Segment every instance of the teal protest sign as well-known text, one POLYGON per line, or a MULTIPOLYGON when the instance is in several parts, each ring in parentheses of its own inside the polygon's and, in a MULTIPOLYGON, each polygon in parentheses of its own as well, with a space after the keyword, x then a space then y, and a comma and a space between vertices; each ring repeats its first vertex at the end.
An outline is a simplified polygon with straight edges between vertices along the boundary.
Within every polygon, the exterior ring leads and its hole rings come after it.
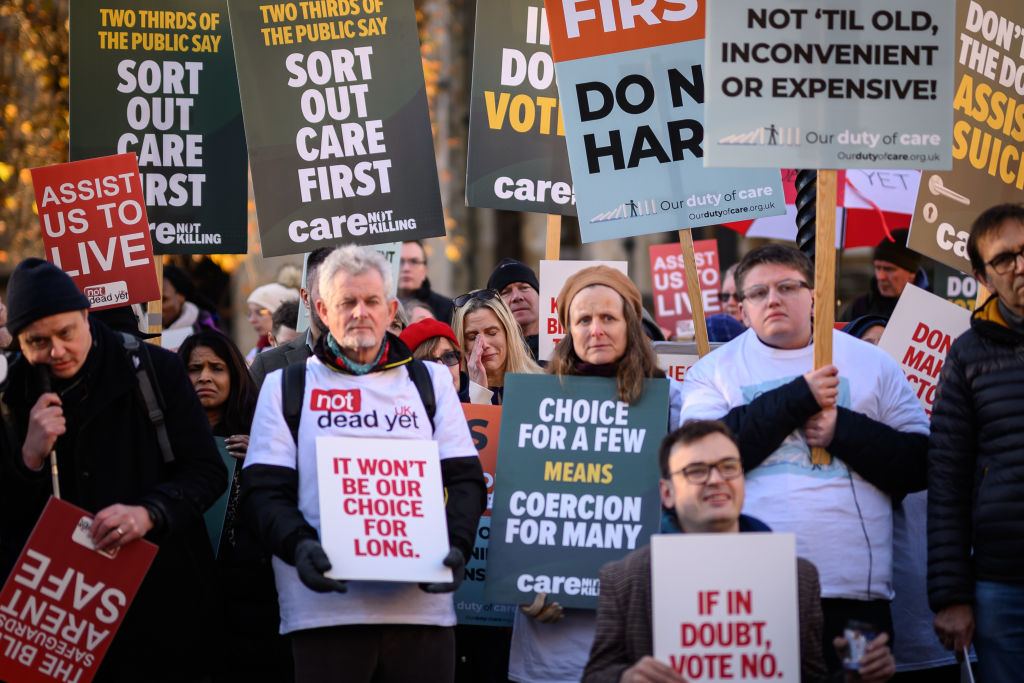
POLYGON ((445 235, 444 225, 413 2, 409 0, 332 2, 284 2, 263 4, 242 0, 228 1, 263 255, 293 254, 346 243, 367 245, 445 235))
POLYGON ((159 0, 76 0, 70 7, 70 159, 74 161, 124 153, 137 154, 154 254, 239 254, 247 251, 247 166, 244 132, 225 0, 176 0, 172 10, 159 0))
POLYGON ((566 215, 577 215, 567 151, 543 0, 478 0, 476 24, 467 162, 466 200, 470 206, 566 215))
POLYGON ((546 0, 545 4, 565 130, 566 145, 573 177, 582 242, 591 242, 784 214, 783 190, 778 170, 704 169, 705 151, 704 2, 656 3, 589 3, 586 9, 577 2, 546 0))
POLYGON ((218 554, 221 540, 226 523, 226 518, 229 500, 232 491, 235 471, 239 461, 228 452, 225 437, 214 437, 222 461, 225 465, 228 473, 228 486, 224 493, 210 506, 204 514, 204 520, 215 556, 218 554))
POLYGON ((548 593, 548 599, 570 607, 597 607, 599 567, 647 543, 650 535, 657 531, 660 517, 657 450, 668 424, 668 380, 648 379, 641 399, 631 406, 617 400, 614 378, 511 375, 506 378, 484 599, 498 603, 530 603, 537 592, 548 593))

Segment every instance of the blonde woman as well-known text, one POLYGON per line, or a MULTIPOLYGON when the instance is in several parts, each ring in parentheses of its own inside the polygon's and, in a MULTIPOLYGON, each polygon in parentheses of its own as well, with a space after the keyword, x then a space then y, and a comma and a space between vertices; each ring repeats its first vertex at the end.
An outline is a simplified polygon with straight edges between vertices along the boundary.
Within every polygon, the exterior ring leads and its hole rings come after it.
POLYGON ((478 289, 454 298, 453 330, 460 341, 464 356, 465 369, 470 381, 470 392, 474 403, 487 402, 497 405, 501 403, 506 373, 521 373, 540 374, 542 370, 533 359, 520 328, 511 311, 495 290, 478 289), (485 389, 491 393, 489 400, 483 400, 483 392, 473 386, 474 384, 485 389))

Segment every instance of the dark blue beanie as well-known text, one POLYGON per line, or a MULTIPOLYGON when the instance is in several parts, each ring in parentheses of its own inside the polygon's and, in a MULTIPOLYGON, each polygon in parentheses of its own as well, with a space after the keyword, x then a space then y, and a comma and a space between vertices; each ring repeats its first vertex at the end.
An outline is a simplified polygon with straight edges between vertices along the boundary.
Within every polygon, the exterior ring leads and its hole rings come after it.
POLYGON ((16 336, 27 326, 43 318, 60 313, 84 310, 90 308, 90 301, 79 289, 72 279, 58 267, 42 259, 36 258, 26 258, 17 265, 10 279, 7 292, 8 317, 7 328, 12 335, 16 336))

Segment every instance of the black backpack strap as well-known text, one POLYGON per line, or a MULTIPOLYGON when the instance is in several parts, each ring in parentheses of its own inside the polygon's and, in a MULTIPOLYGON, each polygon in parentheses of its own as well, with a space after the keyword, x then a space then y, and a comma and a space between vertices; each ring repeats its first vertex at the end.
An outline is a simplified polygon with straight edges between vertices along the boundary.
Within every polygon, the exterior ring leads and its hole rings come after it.
POLYGON ((282 411, 296 446, 298 445, 298 432, 301 419, 302 407, 306 377, 306 365, 304 361, 286 366, 282 371, 282 411))
POLYGON ((408 370, 410 377, 417 389, 427 413, 433 431, 435 427, 434 421, 437 405, 433 386, 429 372, 426 368, 422 360, 416 359, 412 359, 408 365, 408 370))
POLYGON ((156 382, 151 379, 151 366, 149 357, 144 345, 139 342, 138 338, 129 333, 120 332, 122 344, 131 361, 136 373, 137 385, 146 408, 149 418, 155 429, 158 443, 164 462, 169 463, 175 461, 168 434, 162 405, 157 393, 156 382))

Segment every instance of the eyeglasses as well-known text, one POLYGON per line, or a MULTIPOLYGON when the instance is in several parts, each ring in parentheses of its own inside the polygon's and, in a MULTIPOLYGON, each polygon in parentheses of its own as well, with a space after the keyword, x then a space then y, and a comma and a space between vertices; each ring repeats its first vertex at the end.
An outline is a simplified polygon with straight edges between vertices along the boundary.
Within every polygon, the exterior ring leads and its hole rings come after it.
POLYGON ((426 264, 425 259, 413 258, 400 258, 400 266, 421 266, 426 264))
POLYGON ((705 484, 709 481, 712 469, 717 469, 724 480, 730 480, 742 476, 743 472, 741 460, 737 458, 727 458, 714 463, 694 463, 671 473, 673 475, 683 475, 688 483, 699 485, 705 484))
POLYGON ((458 365, 461 359, 460 355, 458 351, 451 350, 441 354, 440 356, 424 359, 434 362, 439 363, 448 367, 452 367, 458 365))
MULTIPOLYGON (((810 287, 806 282, 799 280, 784 280, 775 284, 774 287, 781 299, 791 299, 795 297, 802 288, 810 289, 810 287)), ((760 305, 766 301, 770 292, 771 286, 767 285, 757 285, 747 289, 740 294, 739 301, 748 301, 753 304, 760 305)))
POLYGON ((738 293, 734 292, 726 292, 722 291, 717 294, 719 302, 724 304, 729 302, 730 298, 734 300, 738 303, 740 302, 742 297, 738 293))
POLYGON ((1004 275, 1011 272, 1015 269, 1017 261, 1024 257, 1024 246, 1018 252, 1004 252, 998 255, 986 263, 993 269, 996 274, 1004 275))
POLYGON ((486 301, 496 298, 500 298, 500 294, 496 290, 490 289, 480 289, 475 291, 463 294, 453 299, 454 306, 458 308, 463 306, 473 299, 478 299, 482 301, 486 301))

